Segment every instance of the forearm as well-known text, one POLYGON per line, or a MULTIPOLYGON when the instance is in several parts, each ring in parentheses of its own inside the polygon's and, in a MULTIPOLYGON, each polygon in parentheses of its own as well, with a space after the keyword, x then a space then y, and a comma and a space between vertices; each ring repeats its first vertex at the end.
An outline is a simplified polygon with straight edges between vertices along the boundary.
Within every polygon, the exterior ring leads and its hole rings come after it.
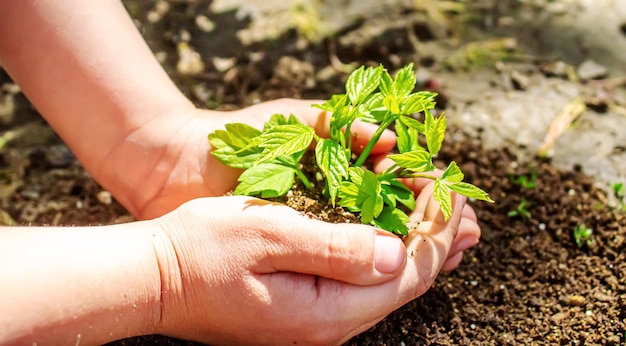
POLYGON ((160 272, 152 244, 151 224, 146 222, 112 226, 64 228, 42 227, 28 227, 0 228, 0 333, 0 345, 24 344, 61 345, 84 344, 99 344, 130 336, 153 332, 160 315, 160 272))
POLYGON ((131 192, 155 170, 154 163, 165 154, 162 150, 170 134, 155 130, 164 128, 158 122, 175 114, 180 114, 170 127, 184 123, 193 106, 176 87, 156 60, 132 22, 120 1, 106 0, 80 1, 61 0, 51 1, 23 0, 19 1, 3 0, 0 4, 0 62, 37 108, 70 147, 90 173, 132 211, 133 198, 139 198, 131 192), (119 172, 127 163, 139 168, 130 174, 119 172), (121 158, 117 152, 125 153, 121 158))

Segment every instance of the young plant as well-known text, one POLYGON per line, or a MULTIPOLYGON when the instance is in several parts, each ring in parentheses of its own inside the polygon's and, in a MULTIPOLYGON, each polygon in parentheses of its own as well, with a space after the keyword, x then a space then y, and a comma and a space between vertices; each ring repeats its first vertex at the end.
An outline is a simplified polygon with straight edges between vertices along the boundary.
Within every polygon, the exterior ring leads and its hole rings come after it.
POLYGON ((574 228, 573 233, 574 239, 578 247, 581 248, 585 242, 588 245, 592 244, 593 242, 592 234, 593 232, 591 228, 587 228, 584 224, 579 224, 574 228))
POLYGON ((617 199, 618 203, 618 207, 617 205, 618 210, 625 211, 626 213, 626 188, 623 183, 615 183, 611 185, 614 196, 617 199))
POLYGON ((513 183, 514 184, 519 186, 523 188, 524 189, 533 189, 538 185, 536 184, 537 178, 537 173, 534 169, 527 175, 522 174, 520 175, 510 175, 510 178, 513 183))
POLYGON ((522 198, 518 205, 517 205, 516 209, 512 210, 511 210, 507 213, 508 217, 514 217, 519 216, 524 219, 531 219, 532 216, 529 210, 528 211, 529 204, 527 200, 522 198))
POLYGON ((412 211, 415 207, 415 197, 412 191, 400 182, 400 178, 422 177, 434 180, 434 197, 439 204, 446 220, 451 216, 452 208, 451 191, 476 199, 493 202, 485 191, 463 181, 464 175, 456 163, 451 162, 440 177, 428 173, 436 169, 433 159, 441 149, 446 129, 446 118, 442 116, 436 117, 430 112, 435 106, 435 93, 424 91, 414 92, 416 77, 411 63, 398 71, 394 79, 382 66, 356 69, 349 77, 346 83, 346 93, 334 95, 322 105, 312 105, 330 113, 329 138, 320 138, 312 128, 301 123, 293 116, 273 115, 261 131, 241 123, 226 125, 226 129, 209 133, 209 140, 214 149, 213 155, 227 166, 244 169, 234 193, 242 195, 253 195, 265 198, 285 195, 291 188, 297 176, 305 186, 310 188, 312 184, 302 171, 299 163, 305 152, 314 140, 316 162, 325 179, 325 191, 331 203, 336 204, 360 215, 361 221, 398 234, 407 235, 409 218, 402 208, 412 211), (387 156, 396 164, 377 175, 364 165, 376 143, 385 130, 393 125, 397 138, 397 153, 387 156), (361 153, 353 158, 352 145, 352 124, 358 120, 380 125, 361 153), (420 122, 412 116, 416 113, 424 113, 424 121, 420 122), (425 146, 420 145, 421 138, 425 146))

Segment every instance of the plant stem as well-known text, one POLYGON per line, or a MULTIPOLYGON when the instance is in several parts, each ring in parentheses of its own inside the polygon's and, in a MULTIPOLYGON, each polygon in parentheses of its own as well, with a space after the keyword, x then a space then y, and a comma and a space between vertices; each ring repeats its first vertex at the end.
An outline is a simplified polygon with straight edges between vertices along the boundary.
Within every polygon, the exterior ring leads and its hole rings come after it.
POLYGON ((386 128, 390 125, 393 120, 395 120, 394 117, 388 117, 392 119, 383 120, 378 129, 374 133, 354 165, 356 167, 362 166, 369 156, 373 148, 386 128))
POLYGON ((300 169, 296 168, 295 170, 298 177, 300 179, 307 189, 311 189, 313 186, 312 184, 306 176, 300 169))

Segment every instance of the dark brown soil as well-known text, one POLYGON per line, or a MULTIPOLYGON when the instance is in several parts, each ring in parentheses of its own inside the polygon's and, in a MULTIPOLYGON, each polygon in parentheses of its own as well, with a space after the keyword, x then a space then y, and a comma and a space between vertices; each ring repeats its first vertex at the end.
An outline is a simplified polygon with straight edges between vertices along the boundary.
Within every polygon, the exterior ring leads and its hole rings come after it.
MULTIPOLYGON (((618 345, 626 342, 626 213, 607 206, 607 196, 594 187, 593 179, 573 167, 568 171, 557 170, 547 161, 530 158, 523 148, 511 147, 485 151, 479 138, 470 138, 451 128, 446 144, 440 157, 443 162, 454 160, 459 163, 469 181, 487 190, 496 204, 474 203, 483 232, 480 244, 466 252, 463 263, 452 273, 442 274, 429 292, 397 311, 368 331, 351 340, 348 345, 470 345, 556 344, 565 345, 618 345), (573 236, 574 228, 583 224, 593 230, 592 239, 578 247, 573 236), (519 176, 536 176, 536 187, 525 187, 517 183, 519 176)), ((281 97, 325 97, 342 90, 346 74, 334 70, 326 77, 316 73, 329 67, 334 50, 344 62, 374 63, 383 62, 392 68, 410 61, 424 61, 424 65, 437 65, 436 57, 416 54, 406 31, 394 29, 360 44, 346 44, 330 49, 337 41, 329 38, 321 44, 299 49, 295 33, 251 47, 231 47, 225 54, 237 58, 235 67, 221 73, 208 63, 206 73, 191 77, 178 74, 174 68, 177 33, 183 28, 189 29, 193 38, 201 37, 188 14, 204 11, 207 1, 187 2, 173 1, 169 14, 157 24, 150 24, 144 19, 151 2, 136 2, 132 12, 142 23, 142 29, 154 49, 171 53, 164 65, 187 95, 203 107, 230 109, 247 105, 256 99, 265 100, 281 97), (261 59, 250 59, 250 52, 263 52, 261 59), (208 97, 200 91, 209 90, 208 97)), ((132 217, 103 191, 83 170, 22 97, 18 96, 17 116, 2 127, 2 131, 26 130, 24 138, 45 138, 38 141, 16 140, 0 150, 0 201, 4 224, 12 219, 19 224, 50 225, 92 225, 131 221, 132 217)), ((112 343, 118 345, 188 345, 194 343, 158 336, 145 336, 112 343)), ((211 17, 220 25, 231 27, 221 35, 231 35, 241 23, 234 21, 232 15, 211 17)), ((209 62, 212 53, 206 41, 191 42, 209 62)), ((0 75, 0 85, 9 78, 0 75)), ((432 86, 432 81, 424 81, 423 86, 432 86)))

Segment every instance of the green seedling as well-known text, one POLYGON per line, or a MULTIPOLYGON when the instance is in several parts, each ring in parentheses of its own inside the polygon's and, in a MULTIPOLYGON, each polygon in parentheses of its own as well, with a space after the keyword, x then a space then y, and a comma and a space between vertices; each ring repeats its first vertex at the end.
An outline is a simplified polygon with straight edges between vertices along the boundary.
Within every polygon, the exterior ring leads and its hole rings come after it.
POLYGON ((618 209, 622 211, 626 211, 626 188, 623 183, 615 183, 611 186, 614 195, 618 202, 618 209))
POLYGON ((525 189, 532 189, 536 187, 537 175, 536 171, 532 171, 527 175, 518 175, 520 176, 511 175, 510 178, 513 183, 514 184, 520 186, 525 189))
POLYGON ((528 201, 524 199, 522 199, 519 203, 515 210, 511 210, 506 214, 510 217, 514 217, 519 216, 525 219, 531 219, 531 214, 528 209, 529 205, 528 201))
POLYGON ((455 191, 470 198, 493 202, 485 191, 463 181, 464 175, 456 163, 451 162, 440 177, 429 173, 436 169, 433 160, 441 148, 446 128, 446 118, 442 116, 435 117, 430 111, 435 107, 435 93, 425 91, 413 92, 416 84, 416 76, 411 63, 401 69, 393 78, 382 66, 365 68, 361 67, 350 74, 346 84, 346 93, 334 95, 322 105, 312 105, 330 113, 329 138, 320 138, 312 128, 299 122, 294 116, 274 115, 261 130, 239 123, 227 124, 225 130, 219 130, 209 134, 209 141, 214 149, 212 154, 227 166, 244 169, 234 193, 240 195, 258 196, 265 198, 285 195, 292 187, 297 176, 307 188, 313 185, 300 168, 300 161, 306 151, 314 141, 316 162, 325 179, 325 190, 330 202, 360 215, 361 221, 398 234, 407 235, 409 218, 404 210, 413 210, 415 206, 415 197, 412 191, 400 182, 400 178, 422 177, 434 180, 434 198, 439 204, 446 220, 450 218, 452 211, 451 191, 455 191), (374 146, 385 130, 393 124, 397 138, 397 153, 388 156, 395 164, 382 173, 377 174, 370 170, 365 164, 374 146), (380 125, 360 154, 353 156, 352 147, 352 124, 358 120, 380 125), (424 122, 419 121, 412 116, 416 113, 424 113, 424 122), (421 138, 425 146, 419 145, 421 138))
POLYGON ((573 233, 574 238, 577 245, 580 248, 585 244, 589 245, 593 243, 592 234, 593 232, 591 228, 587 228, 584 224, 579 224, 574 228, 573 233))

